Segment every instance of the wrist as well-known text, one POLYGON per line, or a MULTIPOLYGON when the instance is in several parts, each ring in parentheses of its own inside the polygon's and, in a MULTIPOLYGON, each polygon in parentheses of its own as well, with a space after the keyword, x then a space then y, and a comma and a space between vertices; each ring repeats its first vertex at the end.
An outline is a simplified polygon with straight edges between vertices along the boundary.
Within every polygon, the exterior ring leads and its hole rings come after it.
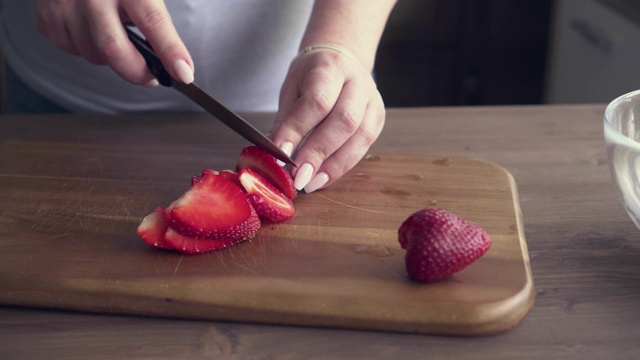
POLYGON ((319 43, 319 44, 304 46, 299 52, 296 57, 299 57, 308 53, 318 51, 330 51, 355 61, 367 71, 372 71, 367 69, 367 68, 364 64, 362 59, 357 56, 354 52, 345 47, 340 45, 336 45, 329 43, 319 43))
POLYGON ((344 47, 336 45, 328 44, 317 44, 303 47, 298 54, 298 56, 314 51, 322 50, 331 51, 335 52, 354 59, 358 59, 352 52, 344 47))

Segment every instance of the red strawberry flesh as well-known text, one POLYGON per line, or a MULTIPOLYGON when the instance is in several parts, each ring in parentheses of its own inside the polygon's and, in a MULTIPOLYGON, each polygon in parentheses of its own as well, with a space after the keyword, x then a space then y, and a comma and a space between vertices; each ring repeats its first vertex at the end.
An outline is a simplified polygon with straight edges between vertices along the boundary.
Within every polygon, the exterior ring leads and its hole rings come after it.
POLYGON ((235 184, 244 192, 246 192, 246 191, 242 185, 239 180, 239 174, 236 172, 232 170, 220 170, 219 175, 229 180, 235 184))
POLYGON ((283 167, 279 165, 274 157, 263 150, 256 146, 250 146, 243 149, 240 155, 236 167, 236 169, 239 173, 241 169, 248 168, 255 171, 267 180, 290 199, 292 200, 296 198, 297 192, 293 184, 293 180, 290 173, 283 167))
POLYGON ((487 252, 491 245, 491 239, 484 229, 461 218, 443 209, 431 208, 415 212, 404 221, 398 231, 398 239, 402 248, 406 250, 405 261, 406 271, 411 278, 423 282, 432 282, 444 279, 460 271, 475 261, 487 252))
POLYGON ((292 201, 297 195, 291 175, 284 167, 280 166, 275 158, 256 146, 249 146, 243 150, 236 165, 236 171, 230 170, 217 171, 206 167, 200 175, 191 176, 191 187, 167 208, 158 207, 154 212, 145 217, 138 227, 138 235, 148 244, 165 249, 172 249, 189 254, 199 254, 224 248, 254 237, 261 224, 260 220, 275 222, 287 220, 295 215, 295 209, 292 201))
POLYGON ((200 254, 225 248, 235 244, 243 240, 219 240, 201 239, 185 236, 170 228, 168 228, 165 234, 165 242, 180 252, 188 254, 200 254))
POLYGON ((163 217, 164 208, 158 207, 151 213, 143 218, 137 229, 137 233, 141 239, 148 244, 163 249, 173 249, 173 247, 170 243, 166 242, 164 235, 168 228, 168 226, 163 217))
POLYGON ((245 195, 239 187, 235 184, 216 173, 204 171, 202 177, 166 210, 165 218, 168 222, 169 226, 183 235, 190 237, 220 240, 245 240, 254 236, 260 225, 259 218, 247 200, 245 195))
POLYGON ((246 189, 248 201, 255 209, 261 219, 271 222, 279 222, 287 220, 295 215, 295 208, 292 201, 265 179, 255 171, 245 168, 240 171, 239 175, 239 179, 242 185, 246 189))
POLYGON ((208 173, 212 173, 217 175, 219 172, 215 170, 207 168, 206 168, 202 171, 201 175, 193 175, 191 178, 191 185, 193 185, 201 179, 204 174, 208 173))

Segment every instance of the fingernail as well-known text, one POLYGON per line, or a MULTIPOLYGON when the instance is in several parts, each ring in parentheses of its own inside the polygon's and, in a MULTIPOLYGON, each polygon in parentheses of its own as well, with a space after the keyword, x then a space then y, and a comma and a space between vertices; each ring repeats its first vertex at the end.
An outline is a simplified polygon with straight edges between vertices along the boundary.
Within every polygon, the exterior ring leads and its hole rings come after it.
POLYGON ((158 80, 154 78, 145 84, 146 87, 157 87, 159 84, 158 80))
MULTIPOLYGON (((293 145, 291 142, 287 141, 286 141, 282 143, 280 147, 282 151, 286 153, 289 156, 291 156, 293 149, 293 145)), ((285 164, 283 161, 279 160, 277 162, 280 166, 284 166, 285 164)))
POLYGON ((178 59, 174 64, 174 70, 179 80, 186 84, 191 84, 194 80, 194 75, 193 71, 186 61, 182 59, 178 59))
POLYGON ((309 163, 305 163, 299 167, 296 173, 294 181, 294 187, 298 190, 302 190, 309 182, 313 173, 313 167, 309 163))
POLYGON ((323 172, 318 172, 313 178, 308 184, 308 185, 304 187, 304 191, 307 193, 311 193, 321 188, 329 181, 329 177, 327 173, 323 172))

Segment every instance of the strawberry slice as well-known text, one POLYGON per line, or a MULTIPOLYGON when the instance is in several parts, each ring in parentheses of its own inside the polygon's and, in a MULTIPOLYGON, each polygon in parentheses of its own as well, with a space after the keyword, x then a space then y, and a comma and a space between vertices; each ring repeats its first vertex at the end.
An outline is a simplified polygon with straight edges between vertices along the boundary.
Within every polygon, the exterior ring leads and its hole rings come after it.
POLYGON ((219 174, 219 172, 215 170, 207 168, 203 169, 203 170, 201 175, 193 175, 191 179, 191 185, 193 185, 200 180, 205 173, 208 173, 219 174))
POLYGON ((137 229, 137 233, 147 244, 164 249, 173 249, 173 246, 165 240, 165 233, 168 228, 168 226, 163 217, 164 208, 158 206, 155 211, 144 217, 137 229))
POLYGON ((193 175, 191 178, 191 184, 192 186, 199 181, 200 181, 201 177, 200 175, 193 175))
POLYGON ((214 172, 206 171, 199 180, 191 187, 177 200, 166 209, 164 216, 169 226, 181 234, 189 237, 219 240, 245 240, 253 237, 260 226, 260 221, 255 211, 248 201, 245 194, 236 184, 214 172))
POLYGON ((235 244, 243 240, 219 240, 201 239, 185 236, 170 228, 169 227, 164 235, 165 242, 180 252, 188 254, 200 254, 225 248, 235 244))
POLYGON ((138 234, 146 243, 161 249, 174 249, 187 254, 199 254, 228 247, 240 241, 241 240, 217 240, 199 239, 185 236, 180 234, 176 231, 169 227, 163 216, 165 209, 159 206, 155 211, 145 217, 140 224, 138 228, 138 234))
POLYGON ((239 180, 239 174, 233 170, 229 170, 225 169, 226 170, 220 170, 219 175, 229 180, 235 184, 245 193, 246 193, 246 191, 242 185, 239 180))
POLYGON ((289 219, 295 215, 295 209, 292 200, 290 199, 277 189, 269 182, 255 171, 249 168, 245 168, 239 171, 239 179, 241 183, 247 191, 247 198, 249 202, 255 209, 261 219, 272 222, 280 222, 289 219))
POLYGON ((296 198, 297 192, 293 184, 293 180, 289 172, 283 167, 279 165, 274 157, 263 150, 256 146, 248 146, 242 150, 235 169, 239 172, 243 169, 248 168, 255 171, 271 183, 287 197, 292 200, 296 198))

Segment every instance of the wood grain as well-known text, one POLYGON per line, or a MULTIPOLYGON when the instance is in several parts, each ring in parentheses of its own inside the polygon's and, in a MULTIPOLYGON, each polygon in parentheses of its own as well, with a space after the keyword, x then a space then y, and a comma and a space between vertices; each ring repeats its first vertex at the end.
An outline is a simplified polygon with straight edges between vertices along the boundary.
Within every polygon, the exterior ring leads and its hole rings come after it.
MULTIPOLYGON (((627 216, 614 191, 608 169, 602 130, 604 104, 582 105, 389 109, 384 131, 371 150, 376 153, 407 153, 438 156, 481 158, 499 164, 513 175, 517 183, 536 292, 535 306, 517 327, 495 336, 467 338, 288 326, 275 326, 209 321, 194 321, 128 316, 104 315, 8 307, 0 308, 0 358, 95 359, 133 358, 176 359, 424 359, 640 359, 640 290, 638 283, 640 249, 638 230, 627 216)), ((0 116, 0 141, 47 141, 71 143, 87 143, 118 148, 141 144, 161 149, 166 143, 188 149, 199 148, 205 160, 236 156, 245 143, 204 115, 164 115, 147 116, 0 116)), ((203 160, 184 157, 172 163, 186 173, 199 170, 203 160)), ((246 114, 262 131, 269 128, 273 114, 246 114)), ((29 164, 45 165, 33 158, 21 171, 39 173, 43 171, 29 164)), ((11 198, 12 194, 0 188, 2 199, 11 198)), ((175 176, 176 186, 182 186, 182 174, 175 176)), ((140 176, 148 180, 154 176, 140 171, 140 176)))
POLYGON ((485 335, 510 329, 521 321, 533 304, 533 287, 515 184, 510 174, 495 164, 467 158, 371 154, 330 189, 313 194, 301 194, 296 200, 297 215, 285 223, 264 225, 253 241, 202 256, 191 256, 150 248, 136 237, 135 230, 142 217, 159 205, 166 206, 186 189, 191 172, 179 165, 169 172, 163 170, 181 158, 190 157, 207 166, 230 159, 207 160, 197 148, 137 145, 114 147, 93 144, 20 141, 0 146, 0 157, 7 172, 0 179, 0 187, 13 196, 2 202, 4 230, 0 245, 7 250, 0 254, 0 304, 99 312, 373 330, 462 335, 485 335), (404 272, 404 254, 397 241, 397 228, 407 216, 423 207, 443 207, 487 229, 495 244, 481 260, 446 281, 424 286, 409 280, 404 272))

